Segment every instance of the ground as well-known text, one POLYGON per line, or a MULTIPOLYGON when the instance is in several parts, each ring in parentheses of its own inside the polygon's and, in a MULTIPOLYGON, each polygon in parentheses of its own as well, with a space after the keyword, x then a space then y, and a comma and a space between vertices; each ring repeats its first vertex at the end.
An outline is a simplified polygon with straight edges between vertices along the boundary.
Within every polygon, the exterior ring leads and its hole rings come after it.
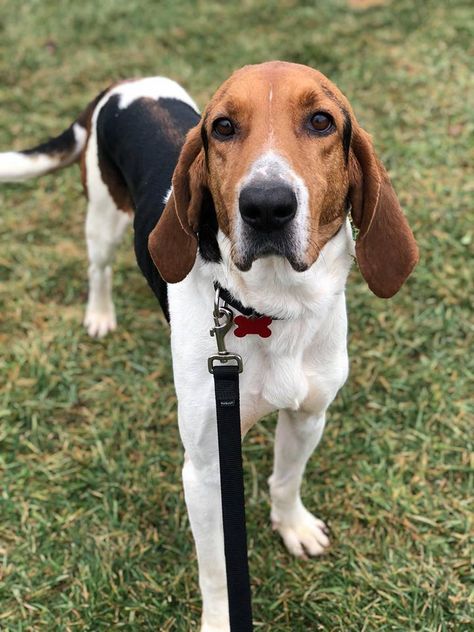
MULTIPOLYGON (((325 438, 310 463, 303 493, 306 505, 332 526, 332 547, 327 557, 305 562, 291 558, 270 528, 267 477, 270 473, 274 417, 261 422, 250 434, 244 448, 250 556, 256 631, 461 631, 473 629, 470 573, 472 414, 468 384, 472 376, 469 269, 472 258, 472 183, 467 174, 472 151, 472 9, 470 1, 405 0, 380 2, 244 0, 238 3, 176 1, 84 0, 78 3, 2 0, 0 31, 0 149, 27 147, 63 130, 98 91, 117 78, 163 73, 183 83, 201 106, 232 70, 244 64, 277 58, 309 64, 326 73, 345 92, 390 172, 421 249, 421 263, 397 297, 387 302, 372 296, 355 268, 348 287, 351 378, 331 408, 325 438)), ((0 631, 144 630, 185 632, 196 628, 200 609, 195 556, 180 484, 181 455, 166 325, 134 261, 130 236, 122 248, 116 267, 115 290, 119 330, 102 341, 89 339, 81 324, 86 293, 86 266, 83 224, 85 208, 76 167, 34 182, 0 186, 0 631)))

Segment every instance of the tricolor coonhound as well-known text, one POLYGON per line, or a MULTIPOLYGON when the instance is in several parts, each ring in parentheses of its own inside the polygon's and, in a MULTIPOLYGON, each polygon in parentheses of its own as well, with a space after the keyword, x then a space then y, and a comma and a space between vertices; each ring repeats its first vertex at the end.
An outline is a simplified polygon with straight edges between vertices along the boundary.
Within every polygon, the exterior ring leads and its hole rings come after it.
POLYGON ((0 180, 19 180, 46 173, 80 160, 88 204, 86 233, 89 256, 89 295, 84 325, 92 336, 103 336, 117 325, 111 295, 111 260, 125 228, 133 217, 137 261, 169 319, 180 432, 185 450, 183 477, 186 502, 197 551, 203 608, 201 632, 222 632, 229 629, 227 603, 213 381, 207 367, 207 358, 215 352, 215 341, 209 336, 216 283, 248 323, 228 334, 228 349, 242 356, 245 368, 241 378, 242 435, 266 414, 279 410, 273 472, 269 479, 272 523, 292 555, 321 555, 329 544, 327 527, 303 505, 299 492, 306 463, 322 436, 326 410, 348 376, 345 282, 354 257, 371 291, 386 299, 398 291, 418 260, 417 246, 385 170, 376 155, 370 136, 359 126, 347 98, 322 73, 299 64, 272 62, 240 68, 218 89, 200 118, 196 105, 184 89, 169 79, 158 77, 118 83, 97 97, 69 129, 58 137, 29 151, 0 154, 0 180), (255 313, 266 319, 264 329, 251 325, 255 313), (354 247, 349 215, 358 232, 354 247))

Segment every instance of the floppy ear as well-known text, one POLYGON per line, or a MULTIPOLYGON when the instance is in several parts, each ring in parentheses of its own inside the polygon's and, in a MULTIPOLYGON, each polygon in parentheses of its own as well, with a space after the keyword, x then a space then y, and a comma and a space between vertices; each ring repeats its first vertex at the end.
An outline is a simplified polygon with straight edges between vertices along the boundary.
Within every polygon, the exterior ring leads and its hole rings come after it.
POLYGON ((418 249, 411 230, 401 208, 387 172, 376 156, 370 136, 356 124, 353 134, 349 166, 349 196, 351 203, 353 221, 360 232, 356 242, 356 256, 359 268, 369 287, 379 298, 390 298, 398 291, 418 261, 418 249))
POLYGON ((193 267, 195 260, 198 246, 197 235, 206 176, 205 162, 202 149, 201 128, 201 122, 188 133, 172 178, 172 192, 161 217, 148 239, 148 248, 153 261, 163 279, 169 283, 175 283, 184 279, 193 267))

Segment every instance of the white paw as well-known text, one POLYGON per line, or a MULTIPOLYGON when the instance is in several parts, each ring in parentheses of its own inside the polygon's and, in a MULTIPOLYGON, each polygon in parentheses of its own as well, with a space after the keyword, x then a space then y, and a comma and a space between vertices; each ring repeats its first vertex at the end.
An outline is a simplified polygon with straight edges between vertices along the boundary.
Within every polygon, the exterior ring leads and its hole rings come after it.
POLYGON ((103 312, 87 310, 83 325, 87 328, 88 333, 91 337, 95 337, 99 338, 103 337, 108 333, 115 330, 117 326, 115 314, 113 307, 113 308, 103 312))
POLYGON ((315 556, 323 554, 329 546, 330 542, 328 537, 329 531, 325 523, 315 517, 301 504, 297 509, 285 515, 272 509, 272 517, 271 515, 273 529, 277 530, 281 536, 288 551, 298 557, 305 559, 309 556, 315 556))

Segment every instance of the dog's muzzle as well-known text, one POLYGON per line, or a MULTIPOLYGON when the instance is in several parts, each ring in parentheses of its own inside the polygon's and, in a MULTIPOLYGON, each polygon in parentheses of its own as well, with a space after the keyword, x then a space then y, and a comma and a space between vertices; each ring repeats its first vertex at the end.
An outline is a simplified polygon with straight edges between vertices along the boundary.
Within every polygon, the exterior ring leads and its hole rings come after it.
POLYGON ((255 260, 265 256, 276 255, 286 258, 295 270, 301 271, 307 267, 301 261, 301 254, 296 236, 297 228, 294 221, 298 211, 298 200, 294 189, 289 183, 283 182, 279 180, 254 180, 243 187, 240 193, 238 202, 240 215, 242 222, 241 242, 239 250, 239 255, 235 261, 238 268, 243 271, 248 271, 255 260))

